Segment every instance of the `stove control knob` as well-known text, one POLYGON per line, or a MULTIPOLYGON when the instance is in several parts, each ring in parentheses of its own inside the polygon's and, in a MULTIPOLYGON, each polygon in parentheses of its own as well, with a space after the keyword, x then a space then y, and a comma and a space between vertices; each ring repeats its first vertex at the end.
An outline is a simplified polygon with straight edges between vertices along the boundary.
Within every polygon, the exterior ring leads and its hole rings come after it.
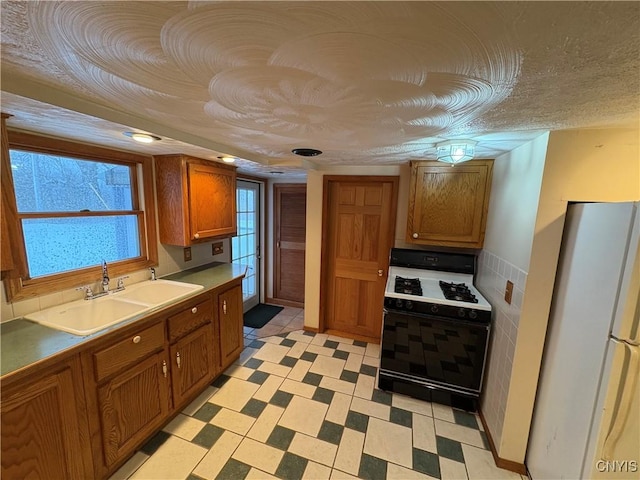
POLYGON ((472 319, 476 319, 477 317, 477 312, 475 310, 471 310, 469 313, 469 318, 472 319))
POLYGON ((397 308, 401 308, 403 306, 403 302, 402 299, 396 299, 395 304, 397 308))
POLYGON ((405 307, 407 310, 411 310, 413 309, 413 305, 412 301, 408 300, 405 303, 405 307))
POLYGON ((458 311, 458 315, 460 318, 464 318, 466 315, 466 310, 464 308, 460 308, 458 311))
POLYGON ((438 306, 439 305, 431 305, 430 309, 432 313, 437 313, 439 309, 438 306))

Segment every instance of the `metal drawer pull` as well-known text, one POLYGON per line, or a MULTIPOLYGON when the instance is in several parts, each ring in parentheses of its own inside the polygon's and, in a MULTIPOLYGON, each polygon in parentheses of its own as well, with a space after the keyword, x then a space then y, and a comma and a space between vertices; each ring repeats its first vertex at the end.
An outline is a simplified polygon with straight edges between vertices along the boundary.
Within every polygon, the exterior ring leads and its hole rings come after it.
POLYGON ((141 336, 137 335, 132 339, 132 340, 134 344, 136 344, 140 343, 141 339, 141 336))
POLYGON ((223 302, 223 312, 226 316, 227 312, 227 304, 225 299, 223 302))
POLYGON ((176 359, 177 365, 180 370, 181 367, 181 360, 179 352, 177 352, 176 355, 176 359))
POLYGON ((191 311, 193 314, 197 313, 198 310, 197 307, 193 307, 191 310, 191 311))
POLYGON ((162 369, 163 375, 166 379, 167 377, 168 368, 167 370, 167 364, 165 360, 163 360, 162 365, 162 369))

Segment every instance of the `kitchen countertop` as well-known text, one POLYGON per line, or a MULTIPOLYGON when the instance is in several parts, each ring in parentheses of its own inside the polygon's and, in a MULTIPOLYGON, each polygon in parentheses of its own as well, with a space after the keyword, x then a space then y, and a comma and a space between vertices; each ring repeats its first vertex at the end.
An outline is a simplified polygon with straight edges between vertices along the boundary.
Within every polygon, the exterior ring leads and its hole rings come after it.
MULTIPOLYGON (((23 318, 19 318, 0 324, 0 375, 2 376, 36 363, 49 357, 87 342, 115 329, 136 321, 171 305, 171 304, 150 309, 141 314, 88 336, 79 336, 47 327, 23 318)), ((188 297, 183 297, 179 301, 184 301, 190 297, 199 295, 245 275, 247 266, 219 262, 215 262, 161 277, 163 279, 203 285, 204 290, 199 290, 188 297)))

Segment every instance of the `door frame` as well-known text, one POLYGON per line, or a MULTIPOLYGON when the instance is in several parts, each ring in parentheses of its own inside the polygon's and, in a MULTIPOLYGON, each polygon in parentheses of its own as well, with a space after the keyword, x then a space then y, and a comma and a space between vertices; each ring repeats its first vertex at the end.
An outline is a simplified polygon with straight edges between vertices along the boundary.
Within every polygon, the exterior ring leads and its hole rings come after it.
MULTIPOLYGON (((320 292, 319 303, 319 317, 318 332, 323 333, 326 328, 326 312, 325 303, 327 299, 328 263, 328 253, 329 247, 328 242, 329 220, 330 222, 329 211, 330 204, 329 185, 332 182, 343 182, 354 181, 361 182, 365 181, 392 182, 392 200, 390 221, 391 229, 387 232, 389 244, 391 248, 395 245, 395 237, 397 218, 397 210, 400 176, 377 176, 373 175, 369 176, 351 175, 324 175, 323 181, 322 224, 321 252, 320 292)), ((352 336, 365 341, 371 340, 371 337, 363 337, 352 334, 347 335, 352 336)), ((388 265, 387 263, 386 275, 388 275, 388 265)), ((381 303, 380 307, 382 310, 383 306, 381 303)))
POLYGON ((297 183, 272 183, 273 191, 273 220, 272 243, 272 261, 273 265, 272 292, 273 297, 267 299, 267 302, 282 305, 300 308, 304 308, 304 302, 298 302, 290 300, 281 299, 276 296, 276 286, 279 273, 279 266, 277 260, 277 239, 279 227, 279 218, 278 209, 281 207, 277 201, 278 191, 279 188, 304 188, 307 192, 307 184, 301 182, 297 183))
MULTIPOLYGON (((266 179, 249 175, 238 174, 237 181, 242 181, 254 183, 258 185, 258 217, 259 229, 257 241, 260 246, 260 257, 257 259, 259 267, 258 288, 257 294, 258 298, 258 303, 263 303, 265 299, 265 285, 267 265, 266 252, 266 224, 265 217, 268 205, 266 204, 267 200, 266 195, 266 179)), ((232 242, 229 237, 229 263, 233 257, 232 242)))

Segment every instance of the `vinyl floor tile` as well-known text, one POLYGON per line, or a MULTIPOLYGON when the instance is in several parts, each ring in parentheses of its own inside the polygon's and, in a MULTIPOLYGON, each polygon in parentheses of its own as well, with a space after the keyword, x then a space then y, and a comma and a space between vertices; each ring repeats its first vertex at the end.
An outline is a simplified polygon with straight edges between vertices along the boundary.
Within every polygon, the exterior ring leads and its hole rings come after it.
POLYGON ((301 310, 290 309, 265 329, 245 330, 245 349, 238 360, 196 399, 141 448, 110 480, 133 478, 208 480, 219 478, 236 480, 247 479, 383 479, 422 480, 432 478, 470 480, 522 480, 522 476, 496 467, 477 415, 383 391, 376 388, 380 346, 331 335, 317 334, 290 329, 302 324, 304 316, 301 310))
POLYGON ((160 478, 186 478, 207 453, 207 449, 175 436, 171 436, 133 475, 131 478, 138 480, 147 479, 154 480, 160 478))

